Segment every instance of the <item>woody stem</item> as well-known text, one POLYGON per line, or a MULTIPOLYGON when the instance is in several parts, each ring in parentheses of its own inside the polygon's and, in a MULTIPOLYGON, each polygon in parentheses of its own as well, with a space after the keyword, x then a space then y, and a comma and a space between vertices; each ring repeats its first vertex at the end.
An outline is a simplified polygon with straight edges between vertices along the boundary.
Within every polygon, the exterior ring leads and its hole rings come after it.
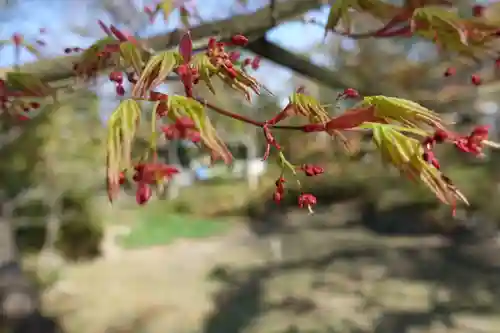
POLYGON ((249 118, 245 116, 228 111, 221 108, 217 106, 212 104, 204 99, 196 98, 196 100, 212 110, 217 113, 224 116, 258 127, 262 128, 267 125, 270 128, 276 129, 293 130, 304 131, 304 126, 282 125, 268 125, 264 122, 257 121, 249 118))

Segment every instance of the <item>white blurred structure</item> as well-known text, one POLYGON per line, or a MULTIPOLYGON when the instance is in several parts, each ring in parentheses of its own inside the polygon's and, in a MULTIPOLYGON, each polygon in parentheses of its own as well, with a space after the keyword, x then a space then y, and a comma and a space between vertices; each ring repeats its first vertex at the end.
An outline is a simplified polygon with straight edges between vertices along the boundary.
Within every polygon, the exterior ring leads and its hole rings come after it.
POLYGON ((225 141, 229 149, 233 155, 233 162, 230 166, 217 164, 210 166, 210 157, 207 155, 196 156, 199 151, 194 145, 188 142, 178 142, 171 145, 168 149, 168 163, 175 165, 179 168, 180 173, 173 177, 168 186, 167 195, 169 199, 174 199, 178 197, 182 188, 194 185, 196 181, 204 181, 216 178, 231 179, 246 179, 249 189, 253 191, 258 188, 260 177, 266 172, 267 164, 258 154, 255 142, 252 138, 244 136, 233 137, 225 141), (194 152, 194 156, 190 156, 189 151, 191 148, 194 152))

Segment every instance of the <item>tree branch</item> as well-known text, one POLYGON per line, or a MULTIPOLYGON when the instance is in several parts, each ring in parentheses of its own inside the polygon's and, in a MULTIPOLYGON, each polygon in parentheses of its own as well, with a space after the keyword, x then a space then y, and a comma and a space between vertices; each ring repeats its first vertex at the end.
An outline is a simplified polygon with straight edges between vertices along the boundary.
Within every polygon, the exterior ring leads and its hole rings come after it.
MULTIPOLYGON (((190 30, 193 41, 204 39, 211 36, 218 36, 223 39, 227 39, 236 34, 242 34, 248 37, 252 40, 258 38, 274 26, 273 13, 277 24, 278 23, 291 19, 313 9, 319 8, 322 4, 323 0, 290 0, 282 2, 277 2, 272 9, 270 5, 251 14, 239 15, 230 18, 196 26, 190 30)), ((78 61, 79 56, 65 56, 46 60, 42 60, 21 66, 20 71, 34 74, 46 82, 58 81, 74 77, 73 64, 78 61)), ((147 47, 157 51, 168 49, 177 46, 180 39, 184 33, 184 29, 177 29, 169 33, 153 37, 142 41, 147 47)), ((3 67, 0 71, 0 78, 13 69, 3 67)))
MULTIPOLYGON (((279 46, 269 42, 263 37, 248 44, 246 48, 258 55, 290 69, 297 73, 305 76, 333 89, 345 88, 350 87, 357 88, 355 82, 350 80, 347 76, 338 75, 334 72, 324 67, 316 65, 303 57, 295 54, 279 46)), ((363 95, 378 95, 382 93, 373 87, 368 90, 360 91, 363 95)))

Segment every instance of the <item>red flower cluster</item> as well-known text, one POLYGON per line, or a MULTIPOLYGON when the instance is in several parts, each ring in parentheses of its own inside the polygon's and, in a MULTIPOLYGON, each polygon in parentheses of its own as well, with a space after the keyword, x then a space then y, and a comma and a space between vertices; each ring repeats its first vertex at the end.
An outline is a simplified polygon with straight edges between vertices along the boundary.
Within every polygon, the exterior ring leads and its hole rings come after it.
POLYGON ((440 165, 432 150, 436 144, 442 143, 447 141, 453 143, 457 149, 463 152, 470 153, 476 156, 481 156, 484 145, 484 141, 488 139, 489 130, 489 126, 478 126, 474 128, 470 134, 464 136, 449 132, 442 129, 437 129, 432 137, 426 138, 422 143, 424 148, 423 159, 438 169, 440 169, 440 165))
MULTIPOLYGON (((307 207, 312 214, 312 207, 317 204, 317 198, 313 194, 307 193, 301 193, 298 198, 298 206, 301 208, 307 207)), ((286 179, 282 176, 276 180, 275 184, 276 188, 273 194, 273 200, 278 204, 281 202, 284 196, 286 179)), ((309 164, 306 164, 297 169, 303 171, 305 175, 309 177, 319 175, 324 173, 324 169, 318 166, 309 164)))
MULTIPOLYGON (((152 195, 152 190, 151 186, 156 184, 164 179, 171 179, 175 174, 179 173, 179 170, 171 165, 158 163, 139 163, 134 168, 135 171, 133 177, 133 181, 137 184, 136 195, 136 200, 138 204, 143 205, 149 201, 152 195)), ((119 176, 119 182, 122 186, 126 181, 126 177, 125 172, 121 172, 119 176)))
POLYGON ((125 92, 125 90, 123 86, 124 76, 123 78, 123 73, 118 71, 114 71, 109 74, 109 79, 110 81, 115 83, 116 85, 116 92, 118 96, 124 96, 125 92))
POLYGON ((175 124, 162 126, 161 130, 164 134, 166 139, 171 140, 178 139, 182 139, 189 140, 195 143, 200 142, 201 138, 200 132, 198 130, 193 120, 189 117, 181 117, 176 120, 175 124))

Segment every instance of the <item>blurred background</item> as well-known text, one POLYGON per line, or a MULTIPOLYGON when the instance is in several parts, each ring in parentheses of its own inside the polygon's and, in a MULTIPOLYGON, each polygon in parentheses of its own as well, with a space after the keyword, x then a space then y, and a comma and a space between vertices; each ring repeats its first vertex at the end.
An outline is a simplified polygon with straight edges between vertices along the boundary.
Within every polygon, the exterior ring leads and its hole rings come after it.
MULTIPOLYGON (((284 131, 275 134, 293 164, 314 163, 326 169, 322 176, 302 180, 308 190, 319 198, 314 216, 297 207, 297 192, 292 186, 279 206, 271 201, 278 170, 273 157, 262 163, 264 144, 260 131, 213 116, 215 124, 237 158, 233 166, 204 167, 206 155, 181 142, 162 146, 162 158, 183 168, 169 187, 164 198, 156 198, 145 206, 137 206, 133 188, 125 189, 113 207, 108 203, 104 186, 106 119, 119 102, 113 85, 103 75, 96 84, 64 93, 59 109, 44 107, 32 121, 12 124, 4 120, 0 137, 0 214, 0 303, 4 316, 11 316, 7 294, 21 285, 31 291, 37 316, 51 322, 45 327, 22 324, 14 314, 15 332, 55 332, 82 333, 240 333, 313 333, 500 332, 500 247, 498 243, 500 158, 493 150, 483 159, 473 159, 445 146, 439 152, 446 172, 469 199, 471 208, 460 208, 456 217, 423 188, 405 181, 382 165, 366 139, 356 137, 357 153, 348 155, 335 148, 329 138, 284 131)), ((310 18, 326 23, 329 4, 270 29, 266 39, 331 74, 333 80, 321 83, 265 58, 254 75, 275 95, 264 94, 247 103, 220 84, 216 97, 199 87, 198 94, 226 109, 258 119, 268 119, 288 103, 288 97, 299 86, 326 105, 335 103, 338 93, 351 86, 363 94, 381 94, 411 99, 439 112, 459 130, 468 131, 475 124, 491 124, 493 141, 498 139, 498 84, 489 64, 461 71, 449 79, 442 76, 449 60, 437 54, 434 45, 417 39, 352 40, 331 33, 325 40, 322 27, 304 22, 310 18), (477 87, 470 84, 471 73, 487 73, 489 84, 477 87)), ((182 25, 177 9, 165 21, 160 16, 151 24, 141 8, 152 3, 144 0, 2 0, 0 10, 0 39, 10 39, 15 32, 38 45, 42 58, 51 59, 65 54, 65 48, 86 47, 103 35, 96 23, 99 18, 143 38, 166 33, 182 25)), ((185 2, 194 26, 256 11, 270 3, 266 0, 200 0, 185 2)), ((6 44, 0 51, 1 69, 38 60, 30 52, 23 52, 17 61, 13 48, 6 44)), ((354 22, 357 30, 371 30, 377 23, 360 13, 354 22)), ((183 93, 180 83, 170 82, 161 88, 168 93, 183 93)), ((475 2, 459 0, 456 6, 468 16, 475 2)), ((241 50, 243 58, 256 56, 249 51, 241 50)))

